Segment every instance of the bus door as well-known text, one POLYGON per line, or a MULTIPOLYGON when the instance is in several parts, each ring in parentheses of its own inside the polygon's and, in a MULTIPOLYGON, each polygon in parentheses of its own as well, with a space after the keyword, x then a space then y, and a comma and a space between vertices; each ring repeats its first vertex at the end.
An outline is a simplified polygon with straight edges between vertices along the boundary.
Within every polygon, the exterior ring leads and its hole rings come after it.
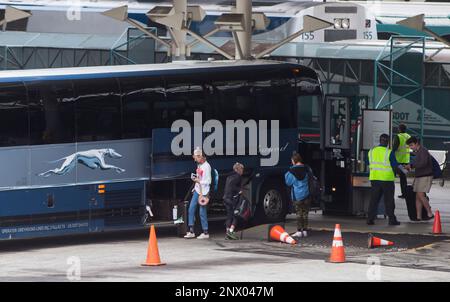
POLYGON ((324 210, 324 214, 346 214, 350 211, 351 203, 351 102, 350 98, 346 96, 332 95, 325 96, 325 113, 324 160, 325 164, 324 183, 324 191, 325 197, 324 210))
MULTIPOLYGON (((152 220, 161 221, 169 221, 173 219, 173 213, 177 212, 177 218, 183 213, 180 211, 175 211, 175 205, 178 209, 182 208, 184 200, 190 198, 190 192, 192 188, 191 173, 194 173, 195 165, 191 155, 177 155, 176 147, 173 151, 172 142, 179 134, 172 131, 168 128, 158 128, 152 130, 151 150, 150 155, 151 159, 150 164, 150 181, 147 187, 147 205, 151 208, 153 216, 152 220)), ((188 154, 192 152, 190 144, 188 154)))

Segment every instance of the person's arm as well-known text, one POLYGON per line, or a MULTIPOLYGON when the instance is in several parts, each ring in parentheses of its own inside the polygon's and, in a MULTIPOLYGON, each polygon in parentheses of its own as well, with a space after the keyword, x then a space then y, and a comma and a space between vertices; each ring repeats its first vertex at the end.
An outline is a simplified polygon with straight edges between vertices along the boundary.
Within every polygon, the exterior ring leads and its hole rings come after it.
POLYGON ((240 175, 238 175, 238 184, 237 184, 239 188, 239 192, 242 192, 244 186, 243 183, 243 177, 240 175))
POLYGON ((390 161, 392 169, 395 171, 395 170, 399 164, 398 163, 396 159, 395 154, 396 153, 392 152, 390 154, 390 161))
POLYGON ((295 182, 295 178, 293 174, 288 171, 287 173, 286 171, 285 177, 285 181, 286 185, 290 187, 293 186, 294 182, 295 182))
POLYGON ((398 136, 397 134, 394 138, 393 143, 392 151, 395 152, 397 151, 399 147, 400 141, 398 137, 398 136))

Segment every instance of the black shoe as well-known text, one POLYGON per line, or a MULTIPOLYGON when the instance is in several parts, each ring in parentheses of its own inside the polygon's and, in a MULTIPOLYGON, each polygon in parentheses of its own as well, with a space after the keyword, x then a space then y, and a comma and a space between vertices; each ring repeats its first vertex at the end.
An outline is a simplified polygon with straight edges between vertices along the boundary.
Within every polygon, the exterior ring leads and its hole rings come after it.
POLYGON ((399 195, 398 198, 403 199, 407 198, 403 195, 399 195))
POLYGON ((367 220, 367 225, 374 225, 375 224, 373 220, 367 220))
POLYGON ((422 220, 421 219, 416 218, 410 219, 410 220, 414 222, 418 222, 422 220))
POLYGON ((424 218, 422 218, 422 220, 427 221, 428 221, 434 218, 434 215, 433 215, 430 217, 428 216, 424 218))
POLYGON ((389 221, 389 225, 394 226, 396 226, 402 224, 398 221, 396 220, 394 221, 389 221))

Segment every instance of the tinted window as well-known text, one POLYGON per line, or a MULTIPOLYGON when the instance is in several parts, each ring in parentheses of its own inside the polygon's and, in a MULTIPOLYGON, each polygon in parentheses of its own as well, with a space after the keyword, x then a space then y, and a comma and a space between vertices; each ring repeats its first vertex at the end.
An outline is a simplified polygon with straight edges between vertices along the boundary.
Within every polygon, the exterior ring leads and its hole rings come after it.
POLYGON ((161 124, 161 119, 155 116, 153 107, 155 103, 161 103, 165 101, 164 90, 159 80, 142 78, 124 78, 120 80, 120 84, 122 93, 123 115, 123 138, 142 138, 151 136, 151 132, 158 120, 161 124))
POLYGON ((121 100, 119 88, 116 79, 96 79, 94 80, 80 80, 74 81, 74 89, 76 97, 76 115, 77 141, 81 142, 86 141, 95 141, 120 139, 122 135, 121 100))
POLYGON ((233 82, 220 82, 212 83, 215 91, 215 100, 219 109, 219 114, 216 118, 225 123, 226 120, 237 120, 241 119, 245 121, 252 119, 254 120, 258 120, 258 111, 256 105, 256 99, 253 94, 253 86, 243 81, 237 81, 233 82))
POLYGON ((27 83, 29 99, 30 125, 30 136, 31 144, 48 144, 67 143, 75 141, 75 115, 74 106, 73 87, 71 81, 56 81, 52 82, 41 82, 27 83))
POLYGON ((294 81, 277 79, 277 80, 260 81, 253 83, 253 93, 257 100, 257 108, 259 112, 259 120, 278 120, 280 128, 296 128, 296 122, 295 110, 296 106, 295 83, 294 81))
MULTIPOLYGON (((154 105, 154 111, 155 127, 170 127, 175 120, 181 119, 189 121, 193 126, 194 120, 194 112, 200 112, 204 113, 205 111, 206 98, 204 86, 202 85, 187 83, 169 83, 166 87, 165 93, 167 98, 163 101, 156 102, 154 105)), ((203 114, 203 120, 208 118, 207 114, 203 114)))
POLYGON ((13 83, 7 84, 0 83, 0 146, 7 146, 26 145, 29 143, 28 136, 28 128, 27 99, 25 87, 21 84, 13 83))

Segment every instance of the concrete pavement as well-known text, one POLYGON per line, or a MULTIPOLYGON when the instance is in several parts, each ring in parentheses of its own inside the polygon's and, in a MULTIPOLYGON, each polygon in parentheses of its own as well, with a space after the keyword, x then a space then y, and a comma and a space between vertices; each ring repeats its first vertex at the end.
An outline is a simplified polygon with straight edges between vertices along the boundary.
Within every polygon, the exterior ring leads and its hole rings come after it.
MULTIPOLYGON (((159 249, 162 260, 168 264, 160 267, 140 267, 147 254, 148 231, 82 237, 52 238, 43 240, 20 242, 3 242, 0 246, 0 281, 178 281, 217 281, 221 282, 236 281, 292 281, 296 282, 319 281, 424 281, 429 282, 450 280, 450 240, 443 238, 436 238, 429 234, 432 223, 410 223, 405 215, 404 200, 397 200, 397 213, 403 224, 398 227, 387 227, 387 221, 379 220, 375 226, 367 226, 364 219, 347 217, 324 217, 318 213, 311 215, 311 224, 314 229, 310 241, 302 240, 299 246, 294 246, 266 241, 267 227, 263 226, 256 230, 254 238, 246 238, 245 233, 243 241, 225 241, 221 223, 213 227, 210 240, 188 240, 175 237, 175 229, 157 229, 159 249), (397 233, 422 234, 433 238, 431 245, 428 241, 422 246, 389 250, 370 250, 357 244, 362 236, 369 232, 376 232, 398 237, 397 233), (329 255, 332 238, 325 230, 332 230, 335 223, 341 223, 347 253, 347 262, 342 264, 332 264, 325 261, 329 255), (315 241, 314 232, 321 232, 323 239, 315 241), (356 235, 354 245, 351 240, 352 231, 363 235, 356 235)), ((450 226, 449 187, 434 188, 430 196, 433 208, 441 210, 444 232, 448 232, 450 226)), ((290 216, 285 227, 290 231, 295 230, 295 218, 290 216)), ((419 238, 417 234, 411 238, 419 238)))

